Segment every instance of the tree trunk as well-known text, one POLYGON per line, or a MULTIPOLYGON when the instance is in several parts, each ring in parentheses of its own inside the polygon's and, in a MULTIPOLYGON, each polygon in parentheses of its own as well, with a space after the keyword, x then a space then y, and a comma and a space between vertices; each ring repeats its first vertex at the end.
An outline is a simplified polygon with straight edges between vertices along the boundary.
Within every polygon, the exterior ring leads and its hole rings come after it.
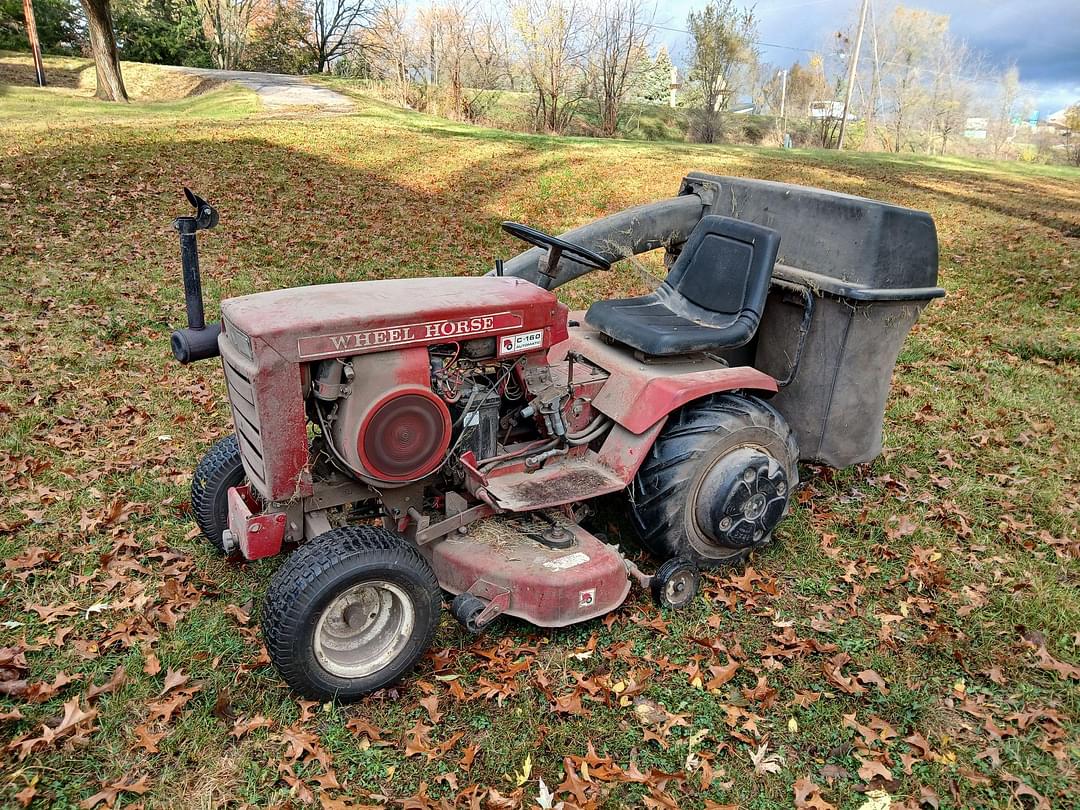
POLYGON ((128 101, 128 97, 124 86, 108 0, 81 0, 88 24, 88 32, 96 67, 97 99, 109 101, 128 101))

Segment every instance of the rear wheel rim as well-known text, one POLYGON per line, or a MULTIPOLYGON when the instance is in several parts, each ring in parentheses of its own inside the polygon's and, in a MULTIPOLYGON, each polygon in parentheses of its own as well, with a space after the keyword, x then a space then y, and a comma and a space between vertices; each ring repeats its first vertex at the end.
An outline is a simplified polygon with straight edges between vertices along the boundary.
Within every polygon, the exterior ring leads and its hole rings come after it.
POLYGON ((397 584, 382 580, 354 584, 336 596, 321 613, 313 637, 314 654, 321 667, 332 675, 349 679, 369 676, 389 666, 406 648, 416 623, 415 609, 411 597, 397 584))
MULTIPOLYGON (((727 448, 709 463, 694 483, 686 512, 686 528, 691 547, 704 558, 717 561, 739 557, 761 543, 765 536, 765 532, 758 532, 752 544, 738 546, 725 544, 711 536, 714 532, 701 525, 698 518, 699 504, 704 483, 716 467, 729 457, 744 451, 753 451, 767 457, 783 470, 783 466, 766 446, 757 442, 744 442, 727 448)), ((750 513, 745 513, 745 517, 750 518, 760 517, 761 511, 751 514, 762 505, 753 500, 754 510, 750 513)), ((727 527, 717 526, 719 530, 727 527)))

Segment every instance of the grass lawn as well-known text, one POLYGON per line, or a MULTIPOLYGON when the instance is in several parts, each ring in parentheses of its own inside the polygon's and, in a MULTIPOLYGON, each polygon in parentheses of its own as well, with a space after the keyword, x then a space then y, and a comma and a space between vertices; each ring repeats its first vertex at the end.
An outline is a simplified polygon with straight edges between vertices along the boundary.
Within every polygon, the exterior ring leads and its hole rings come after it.
MULTIPOLYGON (((468 127, 359 100, 354 114, 263 113, 252 95, 229 87, 159 103, 97 104, 75 90, 2 85, 0 97, 0 541, 0 685, 0 768, 0 805, 191 807, 241 806, 548 807, 829 807, 895 806, 1035 808, 1075 806, 1080 764, 1080 487, 1080 172, 968 161, 526 136, 468 127), (170 218, 187 210, 180 189, 186 183, 220 207, 221 226, 200 238, 207 300, 302 283, 481 272, 519 248, 498 227, 510 218, 555 232, 640 202, 671 195, 692 169, 817 185, 925 209, 938 221, 945 300, 930 305, 900 354, 886 420, 886 452, 873 464, 840 471, 810 468, 777 543, 743 570, 717 572, 690 610, 662 614, 640 593, 606 619, 552 633, 502 620, 485 636, 470 639, 446 614, 431 655, 399 687, 347 707, 296 701, 268 667, 257 628, 262 591, 278 560, 244 566, 224 563, 194 534, 188 500, 189 474, 208 445, 231 430, 220 370, 214 362, 179 367, 168 353, 168 332, 184 318, 178 252, 170 218)), ((560 292, 570 306, 644 290, 640 276, 628 268, 577 281, 560 292)), ((616 499, 610 507, 612 532, 630 544, 616 499)))

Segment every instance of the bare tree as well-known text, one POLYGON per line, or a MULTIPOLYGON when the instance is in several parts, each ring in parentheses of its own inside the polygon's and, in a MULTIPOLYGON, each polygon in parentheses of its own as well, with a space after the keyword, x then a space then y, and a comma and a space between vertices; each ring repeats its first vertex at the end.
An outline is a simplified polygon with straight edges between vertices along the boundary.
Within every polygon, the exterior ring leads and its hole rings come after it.
POLYGON ((391 0, 380 5, 373 15, 369 26, 363 31, 362 46, 377 77, 391 82, 398 103, 405 105, 409 103, 409 90, 419 69, 417 57, 416 34, 409 20, 409 8, 405 0, 391 0))
POLYGON ((204 26, 210 38, 211 54, 217 67, 224 69, 236 69, 242 57, 256 0, 195 0, 202 17, 204 26))
POLYGON ((483 90, 499 88, 504 81, 513 87, 513 73, 510 63, 509 31, 505 18, 490 7, 478 12, 475 16, 468 47, 471 57, 470 73, 473 87, 483 90))
POLYGON ((514 29, 517 35, 520 61, 537 94, 535 117, 538 128, 554 133, 562 132, 570 122, 584 94, 586 73, 588 15, 576 0, 517 0, 511 10, 514 29))
POLYGON ((436 110, 445 99, 447 116, 473 121, 478 120, 486 109, 496 100, 493 91, 504 68, 499 50, 498 18, 481 9, 477 0, 446 0, 420 13, 422 36, 428 47, 428 94, 431 107, 436 110))
POLYGON ((121 73, 119 56, 112 21, 109 0, 80 0, 86 16, 88 33, 96 67, 96 98, 108 101, 129 101, 121 73))
POLYGON ((910 145, 910 134, 925 111, 928 101, 927 79, 932 75, 929 56, 944 46, 943 40, 948 28, 948 17, 919 9, 910 9, 900 6, 893 11, 887 30, 887 55, 884 64, 882 87, 889 104, 891 119, 889 123, 891 151, 898 152, 910 145))
POLYGON ((1063 135, 1066 159, 1071 165, 1080 166, 1080 100, 1067 108, 1063 124, 1064 126, 1063 135))
POLYGON ((600 115, 600 132, 609 137, 616 133, 620 115, 634 76, 640 64, 646 59, 651 37, 651 24, 655 14, 655 6, 649 6, 646 0, 599 0, 595 15, 590 53, 597 82, 597 98, 600 115))
POLYGON ((699 95, 700 103, 693 124, 694 134, 699 141, 710 143, 717 141, 722 133, 721 111, 729 104, 732 89, 731 80, 739 65, 755 57, 751 44, 756 32, 756 21, 752 9, 746 10, 735 6, 734 0, 711 0, 701 12, 691 12, 687 20, 692 39, 692 53, 689 77, 699 95))
POLYGON ((374 10, 372 0, 311 0, 307 7, 312 20, 312 28, 305 41, 315 60, 318 72, 324 72, 335 58, 347 54, 358 45, 360 31, 369 24, 374 10))
POLYGON ((419 10, 419 26, 421 30, 421 38, 426 44, 428 55, 427 83, 428 105, 432 112, 439 115, 441 88, 447 83, 450 98, 449 117, 457 117, 463 92, 462 79, 462 66, 464 58, 467 18, 474 4, 469 0, 460 3, 452 0, 419 10))
POLYGON ((995 159, 999 157, 1004 146, 1014 135, 1014 128, 1013 120, 1021 91, 1018 68, 1012 64, 1001 76, 997 97, 994 106, 994 113, 989 123, 988 136, 995 159))
POLYGON ((962 129, 973 94, 971 77, 980 70, 978 61, 965 42, 947 33, 942 46, 937 52, 929 101, 927 135, 927 153, 932 154, 936 151, 942 155, 946 153, 950 137, 957 131, 962 129))

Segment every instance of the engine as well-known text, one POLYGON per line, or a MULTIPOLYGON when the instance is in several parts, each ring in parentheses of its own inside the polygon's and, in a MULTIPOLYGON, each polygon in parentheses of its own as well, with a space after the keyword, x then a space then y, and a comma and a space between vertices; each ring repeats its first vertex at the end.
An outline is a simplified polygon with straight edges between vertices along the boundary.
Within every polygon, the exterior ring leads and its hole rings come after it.
POLYGON ((520 381, 521 359, 497 360, 495 338, 484 338, 457 344, 430 347, 430 360, 432 389, 449 407, 453 420, 453 452, 459 456, 470 451, 478 462, 498 455, 500 425, 505 425, 513 404, 523 402, 525 393, 520 381))
POLYGON ((495 338, 483 338, 464 342, 328 360, 317 364, 312 379, 313 421, 321 425, 337 460, 358 476, 380 485, 400 485, 421 479, 442 469, 449 460, 470 452, 477 461, 494 457, 498 451, 500 422, 508 410, 525 399, 521 381, 522 358, 497 359, 495 338))
POLYGON ((462 457, 480 468, 515 459, 534 467, 553 456, 600 437, 608 425, 603 418, 594 419, 586 398, 574 397, 572 384, 552 380, 551 369, 534 355, 498 356, 496 337, 323 361, 315 366, 312 378, 312 421, 321 426, 337 464, 378 487, 401 486, 441 472, 450 479, 460 478, 462 457))

